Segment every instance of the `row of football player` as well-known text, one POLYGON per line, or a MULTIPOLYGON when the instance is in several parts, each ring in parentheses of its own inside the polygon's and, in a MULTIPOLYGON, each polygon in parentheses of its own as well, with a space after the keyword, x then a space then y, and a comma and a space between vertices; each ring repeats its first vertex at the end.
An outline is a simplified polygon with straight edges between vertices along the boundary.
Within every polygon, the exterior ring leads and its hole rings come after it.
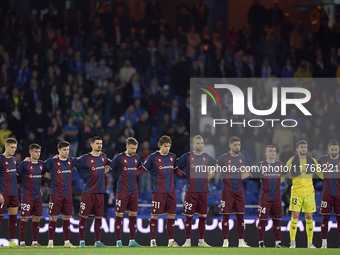
MULTIPOLYGON (((66 183, 62 177, 63 195, 55 204, 55 189, 58 181, 57 174, 70 175, 73 166, 84 171, 85 178, 80 211, 80 246, 85 248, 84 237, 87 216, 92 212, 96 217, 95 223, 96 241, 95 247, 105 246, 100 242, 100 232, 103 202, 102 198, 104 174, 110 170, 118 170, 120 174, 117 190, 116 217, 116 226, 117 246, 122 246, 120 238, 121 222, 125 210, 129 210, 130 224, 130 239, 129 246, 139 246, 134 239, 136 228, 136 213, 138 209, 138 197, 136 181, 136 176, 148 169, 151 173, 153 184, 152 207, 150 225, 151 246, 156 246, 155 238, 157 229, 158 215, 164 213, 168 214, 167 228, 169 239, 169 246, 178 246, 173 238, 174 232, 174 216, 176 212, 176 201, 173 182, 173 172, 187 179, 187 190, 184 203, 183 212, 186 216, 186 233, 187 239, 184 246, 190 246, 191 221, 194 213, 199 213, 199 246, 208 246, 204 241, 205 219, 207 207, 207 183, 206 178, 190 178, 191 168, 197 165, 212 165, 218 162, 203 151, 203 138, 197 135, 194 140, 194 151, 184 154, 177 161, 175 155, 169 152, 171 145, 170 137, 162 136, 158 143, 160 150, 150 155, 142 166, 139 157, 135 154, 138 143, 134 138, 127 139, 127 151, 116 156, 106 168, 107 158, 101 151, 101 139, 97 137, 93 138, 91 144, 92 152, 77 159, 68 159, 69 144, 65 142, 58 143, 59 158, 47 160, 40 168, 41 175, 49 168, 51 178, 55 180, 51 188, 51 199, 49 212, 51 216, 49 236, 49 246, 53 248, 53 238, 55 226, 56 215, 63 214, 63 221, 65 240, 65 244, 69 243, 67 239, 67 231, 69 236, 69 222, 65 215, 71 215, 64 212, 73 201, 66 198, 71 194, 70 185, 71 178, 66 183), (187 172, 187 176, 178 169, 178 165, 187 172), (65 192, 65 186, 69 188, 69 193, 65 192), (62 164, 66 164, 66 168, 61 168, 62 164), (196 164, 191 164, 194 160, 196 164)), ((237 228, 240 240, 239 246, 248 247, 243 239, 244 233, 243 215, 244 211, 244 197, 240 178, 246 178, 237 173, 239 178, 225 176, 221 202, 221 213, 223 214, 222 229, 224 240, 223 246, 228 247, 228 223, 231 210, 237 215, 237 228)), ((260 243, 263 247, 263 239, 265 222, 269 214, 275 222, 274 232, 276 239, 276 246, 281 247, 281 236, 279 224, 280 215, 275 216, 275 212, 282 212, 277 207, 277 199, 266 199, 261 193, 266 193, 266 179, 263 179, 260 199, 259 218, 266 218, 261 220, 258 229, 260 243)), ((231 152, 221 156, 218 160, 219 164, 231 165, 239 168, 244 165, 244 157, 240 152, 240 138, 232 137, 229 145, 231 152)), ((13 157, 16 145, 15 141, 7 140, 4 156, 7 161, 2 166, 10 165, 9 159, 16 161, 13 157)), ((267 159, 265 162, 269 164, 283 164, 274 160, 276 152, 274 146, 268 146, 266 150, 267 159)), ((292 191, 292 210, 299 211, 306 206, 304 199, 293 197, 292 191)), ((297 143, 297 150, 300 160, 306 159, 307 145, 305 141, 297 143)), ((40 148, 30 148, 31 162, 24 164, 39 164, 40 148)), ((10 224, 15 216, 8 200, 4 198, 2 209, 9 207, 10 224)), ((27 212, 24 216, 28 218, 35 204, 25 205, 27 212)), ((10 232, 10 246, 13 241, 13 228, 10 232)), ((294 229, 291 229, 291 240, 295 239, 294 229)), ((291 228, 296 218, 293 212, 291 228)), ((14 172, 7 169, 3 169, 5 173, 14 172)), ((326 203, 327 209, 334 203, 326 203)), ((286 164, 291 166, 293 158, 286 164)), ((298 176, 292 176, 294 188, 294 181, 298 176)), ((33 169, 26 166, 26 170, 33 169)), ((18 173, 22 173, 19 166, 18 173)), ((0 187, 3 194, 4 187, 0 187)), ((276 183, 281 178, 276 178, 276 183)), ((264 162, 260 162, 261 168, 264 162)), ((329 145, 337 147, 339 145, 329 145)))

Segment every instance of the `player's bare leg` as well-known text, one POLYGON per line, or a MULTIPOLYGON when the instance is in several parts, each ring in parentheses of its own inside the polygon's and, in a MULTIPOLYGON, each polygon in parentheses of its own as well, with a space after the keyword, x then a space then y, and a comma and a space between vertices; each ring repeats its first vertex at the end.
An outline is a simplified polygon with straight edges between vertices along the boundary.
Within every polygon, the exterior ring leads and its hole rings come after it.
POLYGON ((313 244, 313 234, 314 230, 313 221, 313 213, 305 213, 306 225, 306 230, 308 242, 308 248, 316 248, 313 244))
POLYGON ((175 222, 175 215, 169 214, 167 216, 167 224, 168 240, 168 247, 179 247, 179 246, 174 240, 175 222))
POLYGON ((32 221, 32 243, 31 247, 34 248, 41 248, 41 246, 38 242, 39 230, 40 221, 40 217, 37 217, 33 216, 32 221))
POLYGON ((156 241, 156 237, 158 224, 158 215, 151 214, 150 225, 150 247, 157 247, 156 241))
POLYGON ((21 248, 27 248, 27 247, 25 243, 25 239, 27 226, 28 218, 21 217, 21 218, 19 226, 19 232, 20 244, 19 244, 21 248))
POLYGON ((199 238, 198 247, 212 247, 206 243, 204 239, 205 230, 206 216, 207 215, 199 215, 199 227, 198 225, 199 238))
POLYGON ((17 248, 20 246, 14 241, 15 237, 17 224, 17 219, 18 207, 11 207, 6 210, 8 210, 9 218, 8 230, 9 234, 9 247, 13 248, 17 248))
POLYGON ((136 227, 136 222, 137 212, 133 212, 129 211, 129 224, 130 234, 129 247, 143 247, 135 241, 136 227))

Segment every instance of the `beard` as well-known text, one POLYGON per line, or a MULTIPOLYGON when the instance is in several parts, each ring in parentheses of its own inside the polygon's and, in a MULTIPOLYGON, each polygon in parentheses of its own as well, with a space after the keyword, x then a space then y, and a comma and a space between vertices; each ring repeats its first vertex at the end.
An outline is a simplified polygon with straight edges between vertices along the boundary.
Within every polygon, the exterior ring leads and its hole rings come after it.
POLYGON ((237 151, 233 150, 231 151, 235 154, 239 154, 240 152, 240 150, 237 151))
POLYGON ((338 154, 330 154, 331 158, 337 158, 338 154))
POLYGON ((299 152, 298 154, 302 156, 306 156, 307 153, 305 153, 299 152))

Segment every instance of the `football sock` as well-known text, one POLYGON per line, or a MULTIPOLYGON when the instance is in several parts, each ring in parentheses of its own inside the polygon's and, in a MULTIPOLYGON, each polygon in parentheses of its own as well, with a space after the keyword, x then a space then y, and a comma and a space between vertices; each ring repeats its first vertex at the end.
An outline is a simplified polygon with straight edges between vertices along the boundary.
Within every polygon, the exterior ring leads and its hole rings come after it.
MULTIPOLYGON (((50 220, 49 224, 48 237, 49 240, 53 240, 54 238, 56 225, 56 221, 54 221, 50 220)), ((65 233, 64 234, 65 236, 65 233)))
POLYGON ((122 221, 122 217, 120 217, 116 215, 115 222, 115 226, 116 240, 119 241, 121 240, 121 231, 122 221))
POLYGON ((229 222, 230 214, 224 214, 222 220, 222 231, 223 239, 228 239, 229 229, 229 222))
POLYGON ((204 239, 205 231, 205 226, 206 218, 204 217, 199 217, 199 222, 198 229, 199 235, 199 239, 204 239))
POLYGON ((136 231, 136 216, 129 216, 129 222, 130 236, 130 240, 134 240, 135 239, 136 231))
POLYGON ((185 231, 186 239, 191 239, 192 222, 192 220, 193 217, 192 216, 186 216, 185 221, 185 231))
POLYGON ((101 240, 102 228, 102 219, 99 219, 95 218, 94 230, 95 232, 95 241, 97 242, 101 240))
POLYGON ((312 243, 313 241, 313 219, 306 219, 306 228, 308 243, 312 243))
POLYGON ((265 228, 267 221, 268 220, 259 220, 257 228, 258 240, 260 242, 262 242, 264 240, 265 228))
POLYGON ((9 233, 9 239, 13 239, 15 238, 17 223, 17 215, 9 215, 8 231, 9 233))
POLYGON ((70 220, 64 220, 62 221, 64 236, 64 241, 70 240, 70 220))
POLYGON ((295 241, 296 234, 297 230, 297 225, 298 219, 291 218, 290 229, 290 239, 291 241, 295 241))
POLYGON ((174 239, 175 225, 175 219, 169 219, 168 217, 167 222, 167 227, 168 239, 174 239))
POLYGON ((340 216, 336 216, 337 223, 337 227, 339 240, 340 240, 340 216))
POLYGON ((158 219, 152 219, 151 217, 150 222, 150 238, 151 240, 156 239, 156 236, 158 224, 158 219))
POLYGON ((25 222, 21 220, 19 226, 20 231, 19 232, 20 237, 20 241, 24 242, 25 240, 26 231, 27 227, 27 222, 25 222))
POLYGON ((0 230, 1 228, 1 223, 4 216, 0 216, 0 230))
POLYGON ((274 236, 276 241, 281 241, 282 236, 281 227, 281 220, 273 219, 273 228, 274 236))
POLYGON ((323 239, 327 239, 328 229, 328 224, 330 217, 330 215, 324 215, 322 216, 321 229, 321 238, 323 239))
POLYGON ((239 239, 244 239, 244 215, 242 214, 236 214, 237 222, 237 230, 239 239))
POLYGON ((40 222, 33 222, 32 220, 32 241, 36 241, 36 242, 38 241, 39 231, 40 222))
POLYGON ((80 216, 79 227, 79 237, 80 241, 85 240, 85 236, 86 226, 87 218, 81 217, 80 216))

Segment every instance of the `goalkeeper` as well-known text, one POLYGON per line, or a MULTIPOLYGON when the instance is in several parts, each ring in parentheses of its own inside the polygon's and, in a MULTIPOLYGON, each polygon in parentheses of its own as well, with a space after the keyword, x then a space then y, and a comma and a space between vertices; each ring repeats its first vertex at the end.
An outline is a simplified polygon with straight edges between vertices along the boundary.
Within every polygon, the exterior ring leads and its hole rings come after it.
POLYGON ((286 166, 290 171, 286 176, 292 179, 291 197, 289 210, 293 213, 291 214, 290 235, 290 248, 296 248, 296 242, 295 240, 297 228, 297 224, 301 209, 305 213, 306 225, 306 230, 308 242, 308 248, 316 248, 313 244, 313 214, 316 210, 315 199, 315 195, 313 183, 313 173, 317 174, 321 179, 323 176, 316 160, 307 154, 307 141, 301 140, 296 143, 297 155, 288 160, 286 166))

